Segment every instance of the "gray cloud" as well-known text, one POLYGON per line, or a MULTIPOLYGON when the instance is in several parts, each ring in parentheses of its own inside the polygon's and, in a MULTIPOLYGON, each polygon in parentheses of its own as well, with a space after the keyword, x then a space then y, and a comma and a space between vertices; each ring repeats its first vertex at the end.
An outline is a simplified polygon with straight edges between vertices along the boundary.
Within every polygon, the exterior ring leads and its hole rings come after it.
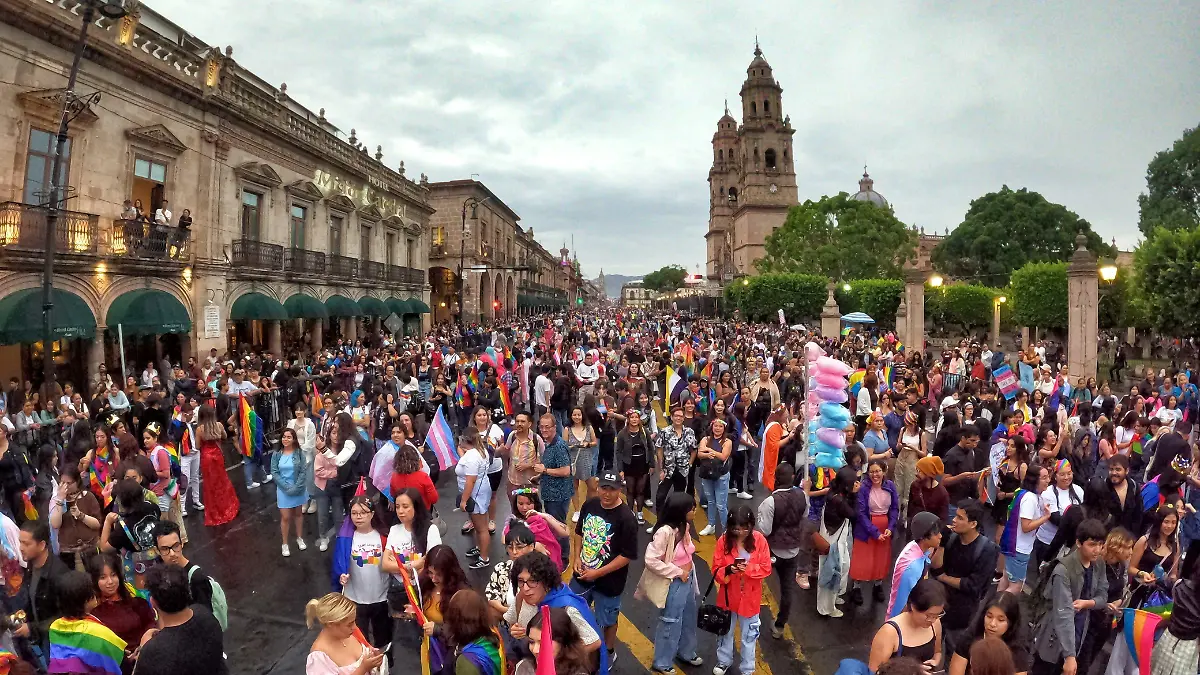
POLYGON ((573 234, 585 272, 642 273, 668 263, 703 263, 712 132, 727 97, 734 112, 756 33, 784 91, 784 109, 793 119, 800 200, 854 188, 864 162, 902 219, 939 231, 959 223, 971 200, 1004 184, 1038 190, 1088 219, 1102 235, 1128 247, 1135 243, 1136 202, 1150 158, 1200 121, 1199 4, 1179 1, 889 5, 874 7, 818 3, 505 3, 362 0, 317 1, 150 0, 154 8, 210 44, 233 44, 238 62, 272 83, 288 82, 288 93, 372 146, 383 145, 386 161, 440 181, 478 174, 553 251, 573 234))

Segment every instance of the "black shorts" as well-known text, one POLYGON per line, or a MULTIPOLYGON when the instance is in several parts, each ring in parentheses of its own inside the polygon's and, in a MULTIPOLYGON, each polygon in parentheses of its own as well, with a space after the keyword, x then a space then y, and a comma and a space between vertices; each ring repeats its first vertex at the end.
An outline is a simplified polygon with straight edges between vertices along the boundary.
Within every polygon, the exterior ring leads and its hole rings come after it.
POLYGON ((649 469, 648 463, 644 454, 631 458, 631 461, 624 466, 624 472, 627 477, 639 478, 647 474, 649 469))
POLYGON ((504 474, 503 470, 488 473, 488 478, 493 494, 496 494, 499 490, 504 478, 504 474))

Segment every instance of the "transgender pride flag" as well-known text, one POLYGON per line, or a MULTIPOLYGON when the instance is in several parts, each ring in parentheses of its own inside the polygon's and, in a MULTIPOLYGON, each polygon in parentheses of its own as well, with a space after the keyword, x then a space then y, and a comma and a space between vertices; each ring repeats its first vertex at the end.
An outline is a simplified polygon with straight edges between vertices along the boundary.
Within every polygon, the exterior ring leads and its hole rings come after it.
POLYGON ((457 463, 459 456, 456 450, 453 434, 450 426, 444 415, 444 408, 439 405, 436 415, 429 428, 425 442, 426 446, 432 449, 438 461, 440 470, 444 471, 457 463))

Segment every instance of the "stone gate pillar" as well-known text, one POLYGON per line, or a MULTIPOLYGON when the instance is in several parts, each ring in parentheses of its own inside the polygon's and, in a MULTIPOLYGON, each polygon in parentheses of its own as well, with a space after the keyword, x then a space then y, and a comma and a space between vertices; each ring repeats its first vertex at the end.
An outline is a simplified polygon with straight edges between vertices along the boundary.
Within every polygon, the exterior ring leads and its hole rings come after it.
POLYGON ((1098 300, 1097 257, 1085 248, 1086 238, 1082 233, 1076 236, 1076 249, 1067 267, 1068 287, 1068 336, 1067 340, 1068 364, 1072 378, 1096 376, 1097 366, 1098 300))
POLYGON ((835 282, 830 280, 827 286, 828 295, 821 314, 821 333, 823 337, 830 338, 836 338, 840 333, 840 310, 835 299, 835 292, 836 286, 835 282))
POLYGON ((902 335, 901 339, 908 349, 923 352, 925 345, 925 317, 924 313, 926 269, 907 269, 905 273, 904 302, 906 306, 906 331, 902 335))
POLYGON ((282 358, 282 346, 281 333, 282 321, 271 320, 266 322, 267 326, 267 343, 268 349, 275 358, 282 358))
POLYGON ((907 331, 907 318, 908 312, 907 307, 906 294, 902 291, 895 319, 896 324, 895 334, 900 341, 904 342, 907 331))

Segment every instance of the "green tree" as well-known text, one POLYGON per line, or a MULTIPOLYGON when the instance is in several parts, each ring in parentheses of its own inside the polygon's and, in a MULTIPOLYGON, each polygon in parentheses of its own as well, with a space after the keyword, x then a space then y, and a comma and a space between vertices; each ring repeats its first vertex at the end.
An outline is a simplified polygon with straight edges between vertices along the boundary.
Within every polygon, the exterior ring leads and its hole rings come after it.
POLYGON ((1013 319, 1018 325, 1043 328, 1062 329, 1066 327, 1068 314, 1068 288, 1066 263, 1028 263, 1011 274, 1011 294, 1008 301, 1013 305, 1013 319))
POLYGON ((740 310, 744 318, 755 321, 776 322, 778 309, 783 309, 789 323, 814 320, 819 317, 827 296, 826 279, 816 275, 794 274, 766 274, 748 278, 728 286, 725 291, 728 305, 740 310))
POLYGON ((1030 262, 1055 262, 1069 260, 1075 248, 1075 236, 1081 232, 1087 236, 1087 248, 1102 256, 1115 257, 1115 248, 1104 243, 1087 221, 1065 207, 1048 201, 1040 194, 1023 188, 1015 191, 1004 185, 1000 191, 987 194, 972 201, 963 221, 935 248, 932 257, 935 267, 947 275, 993 286, 1005 286, 1012 272, 1030 262))
POLYGON ((966 334, 975 329, 990 327, 993 314, 993 303, 996 298, 1005 295, 1006 291, 1000 289, 973 284, 952 284, 936 288, 927 288, 925 295, 925 314, 926 322, 930 329, 956 335, 966 334))
POLYGON ((687 273, 685 268, 679 265, 668 265, 648 274, 643 277, 643 287, 661 293, 671 292, 683 286, 687 273))
POLYGON ((755 263, 760 271, 766 273, 815 273, 831 279, 870 278, 896 278, 901 275, 903 263, 914 255, 917 236, 913 231, 896 217, 890 208, 882 208, 870 202, 852 200, 845 192, 834 196, 826 196, 815 202, 811 200, 790 209, 785 224, 766 238, 766 255, 755 263))
POLYGON ((1135 283, 1152 323, 1159 331, 1172 335, 1193 335, 1200 331, 1200 266, 1195 262, 1200 260, 1200 228, 1172 230, 1159 226, 1135 252, 1135 283))
POLYGON ((894 328, 896 314, 904 287, 904 281, 897 279, 859 279, 848 281, 851 287, 849 292, 840 287, 835 294, 841 313, 860 312, 866 313, 875 321, 877 326, 889 329, 894 328))
POLYGON ((1144 235, 1150 235, 1157 226, 1172 230, 1200 227, 1200 126, 1184 131, 1183 135, 1167 150, 1159 151, 1147 167, 1147 192, 1139 195, 1139 227, 1144 235))

